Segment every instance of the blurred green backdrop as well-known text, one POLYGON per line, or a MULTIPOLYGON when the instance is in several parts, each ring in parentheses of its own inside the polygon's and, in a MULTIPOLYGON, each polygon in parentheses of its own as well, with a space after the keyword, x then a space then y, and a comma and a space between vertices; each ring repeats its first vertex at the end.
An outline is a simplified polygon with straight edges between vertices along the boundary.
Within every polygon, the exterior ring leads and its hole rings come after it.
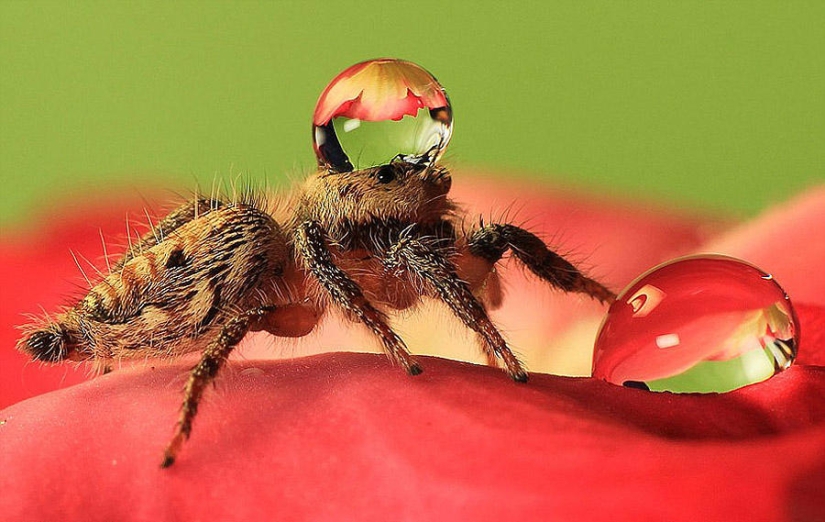
POLYGON ((310 117, 318 94, 336 73, 357 61, 380 56, 400 57, 418 62, 434 73, 450 92, 457 117, 447 164, 500 169, 517 180, 532 176, 592 190, 659 200, 672 205, 725 209, 748 216, 825 178, 825 1, 721 2, 535 2, 506 3, 390 2, 0 2, 0 191, 0 228, 16 227, 41 206, 78 194, 102 193, 103 187, 137 188, 155 185, 181 187, 210 186, 216 173, 245 172, 274 181, 299 176, 315 165, 310 142, 310 117))

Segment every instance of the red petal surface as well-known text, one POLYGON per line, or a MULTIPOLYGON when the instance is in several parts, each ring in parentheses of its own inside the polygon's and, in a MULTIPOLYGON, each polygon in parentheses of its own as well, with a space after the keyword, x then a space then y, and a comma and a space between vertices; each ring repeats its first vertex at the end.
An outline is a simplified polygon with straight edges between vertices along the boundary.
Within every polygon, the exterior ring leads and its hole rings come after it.
POLYGON ((408 378, 379 354, 327 354, 298 359, 237 364, 223 376, 201 410, 196 427, 177 464, 165 471, 157 466, 174 422, 187 365, 117 373, 20 403, 3 411, 0 513, 9 520, 280 520, 507 520, 547 518, 565 520, 798 520, 825 508, 821 493, 825 484, 825 373, 821 367, 796 367, 763 384, 723 395, 677 396, 620 388, 592 379, 534 375, 528 385, 515 384, 495 369, 426 357, 424 375, 408 378))
MULTIPOLYGON (((378 354, 328 354, 282 361, 234 361, 206 396, 191 438, 174 467, 162 471, 157 465, 176 419, 189 363, 128 369, 20 402, 0 412, 0 520, 439 519, 504 520, 523 518, 602 520, 823 520, 825 495, 825 279, 822 256, 806 254, 804 242, 791 255, 777 256, 769 267, 795 299, 803 334, 797 366, 765 382, 722 395, 676 395, 621 388, 593 379, 533 374, 528 385, 513 384, 499 370, 436 358, 424 358, 425 374, 410 379, 378 354), (805 299, 799 301, 783 276, 805 273, 805 299)), ((525 221, 560 250, 618 289, 641 271, 669 257, 700 249, 709 232, 708 223, 601 201, 587 201, 557 193, 509 190, 477 181, 474 189, 458 195, 488 216, 503 216, 511 200, 520 202, 516 223, 525 221)), ((61 384, 36 364, 26 366, 11 350, 20 313, 34 311, 38 302, 52 311, 78 274, 66 253, 68 246, 93 257, 101 251, 96 230, 122 232, 122 210, 110 213, 61 218, 35 240, 5 240, 0 250, 2 299, 0 397, 6 405, 61 384)), ((528 346, 531 338, 578 340, 570 331, 599 317, 603 309, 574 296, 544 295, 536 282, 511 270, 506 304, 496 317, 515 346, 528 346)), ((755 234, 763 249, 777 246, 744 227, 718 240, 746 252, 755 234)), ((795 230, 816 234, 820 226, 790 203, 795 230)), ((342 334, 332 325, 317 343, 338 348, 342 334)), ((531 369, 541 368, 546 353, 528 351, 531 369)), ((432 349, 450 354, 452 340, 442 338, 432 349)), ((821 191, 818 204, 805 206, 813 213, 825 205, 821 191)), ((552 359, 565 354, 550 348, 552 359)))

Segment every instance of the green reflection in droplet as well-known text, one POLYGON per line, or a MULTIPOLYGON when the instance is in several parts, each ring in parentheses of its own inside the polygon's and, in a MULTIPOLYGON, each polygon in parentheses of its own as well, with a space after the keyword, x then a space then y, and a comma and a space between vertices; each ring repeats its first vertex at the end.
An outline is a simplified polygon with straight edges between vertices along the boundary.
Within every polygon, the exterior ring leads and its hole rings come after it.
POLYGON ((727 392, 751 384, 763 381, 776 374, 777 352, 786 353, 792 348, 782 341, 778 341, 772 346, 766 347, 761 350, 752 350, 732 359, 720 361, 702 361, 680 374, 665 378, 644 382, 651 391, 669 391, 679 393, 698 393, 727 392))
POLYGON ((418 158, 429 153, 434 154, 434 148, 442 147, 450 130, 442 123, 433 119, 427 109, 420 109, 415 117, 405 116, 399 121, 386 120, 382 121, 365 121, 343 117, 333 118, 333 124, 338 141, 355 169, 361 169, 389 163, 400 155, 409 159, 418 158))

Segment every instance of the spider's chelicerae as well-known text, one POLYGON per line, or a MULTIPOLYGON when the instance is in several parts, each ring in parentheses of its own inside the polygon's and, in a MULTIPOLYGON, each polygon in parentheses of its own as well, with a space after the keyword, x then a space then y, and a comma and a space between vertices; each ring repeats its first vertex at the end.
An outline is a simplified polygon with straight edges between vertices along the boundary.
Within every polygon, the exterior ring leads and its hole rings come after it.
MULTIPOLYGON (((468 229, 448 195, 452 181, 448 170, 434 161, 437 156, 428 148, 423 162, 400 156, 386 164, 357 169, 328 150, 330 135, 318 148, 321 168, 307 179, 294 196, 287 216, 277 219, 260 197, 228 202, 217 198, 197 198, 173 211, 142 237, 78 303, 51 319, 27 327, 18 347, 38 360, 52 363, 67 360, 104 362, 108 360, 202 351, 201 359, 190 373, 175 434, 165 450, 162 466, 171 465, 188 436, 203 392, 247 332, 263 330, 277 336, 298 337, 309 333, 329 307, 340 307, 350 319, 364 324, 380 341, 389 358, 414 376, 423 370, 388 323, 387 312, 409 308, 426 296, 441 300, 464 324, 478 334, 480 346, 492 364, 499 360, 509 377, 523 383, 529 376, 486 313, 487 283, 497 264, 508 251, 541 279, 562 290, 584 293, 605 303, 616 295, 553 252, 534 234, 510 224, 480 224, 468 229)), ((438 142, 439 153, 446 142, 438 142)))

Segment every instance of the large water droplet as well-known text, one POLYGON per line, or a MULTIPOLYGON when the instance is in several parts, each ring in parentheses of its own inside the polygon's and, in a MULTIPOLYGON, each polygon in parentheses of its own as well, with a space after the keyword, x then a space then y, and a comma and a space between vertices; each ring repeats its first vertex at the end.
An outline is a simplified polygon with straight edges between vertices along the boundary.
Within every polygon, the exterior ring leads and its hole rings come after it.
POLYGON ((353 65, 334 78, 324 90, 317 103, 313 119, 313 144, 320 166, 336 172, 345 172, 388 164, 394 161, 402 161, 417 165, 428 165, 438 160, 449 142, 452 131, 452 111, 446 92, 432 75, 414 63, 393 59, 376 59, 353 65))
POLYGON ((623 291, 609 309, 597 337, 594 355, 593 376, 616 384, 658 391, 689 392, 723 392, 761 381, 790 366, 797 353, 799 328, 795 313, 787 294, 770 275, 745 262, 725 256, 705 255, 678 259, 658 266, 639 277, 623 291))

